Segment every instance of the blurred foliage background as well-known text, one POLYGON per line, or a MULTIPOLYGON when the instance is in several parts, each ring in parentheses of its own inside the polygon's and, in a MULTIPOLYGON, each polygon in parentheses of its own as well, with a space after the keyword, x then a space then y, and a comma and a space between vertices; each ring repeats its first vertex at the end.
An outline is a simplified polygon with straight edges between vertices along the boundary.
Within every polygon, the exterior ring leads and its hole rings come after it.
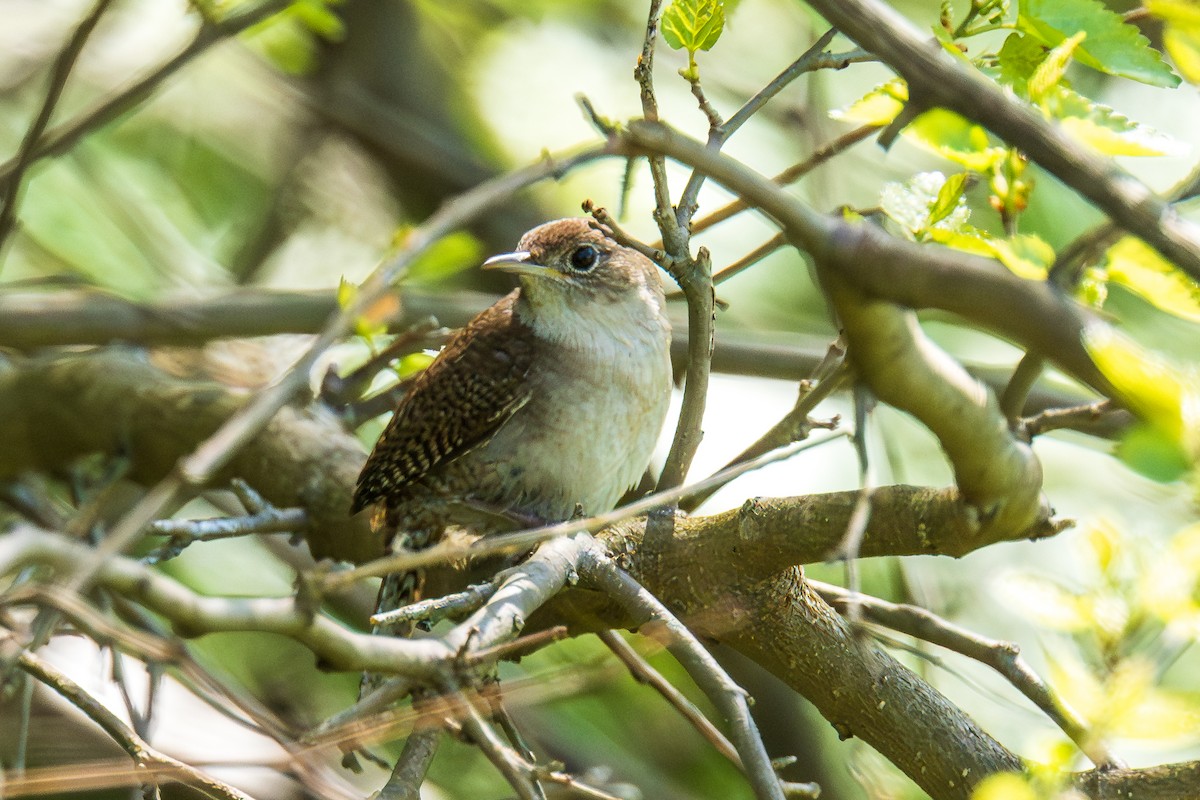
MULTIPOLYGON (((31 170, 20 203, 19 228, 2 253, 0 292, 86 287, 142 301, 242 286, 324 291, 364 278, 402 232, 451 196, 503 170, 595 138, 574 98, 581 92, 605 115, 618 120, 641 113, 632 71, 646 23, 643 5, 620 2, 372 0, 302 0, 235 39, 213 44, 164 81, 144 102, 31 170)), ((1040 673, 1134 765, 1200 758, 1200 655, 1192 644, 1200 631, 1200 546, 1195 482, 1146 479, 1113 455, 1113 443, 1066 432, 1037 440, 1051 502, 1078 526, 1051 541, 994 546, 963 559, 880 559, 863 564, 864 590, 893 600, 917 602, 988 637, 1017 641, 1040 673)), ((635 684, 599 643, 587 638, 560 643, 502 671, 523 698, 513 709, 539 750, 579 771, 597 770, 657 798, 750 797, 741 778, 648 688, 635 684)), ((728 668, 750 688, 771 753, 796 753, 788 778, 820 781, 828 798, 908 798, 922 794, 857 740, 844 742, 799 698, 753 665, 723 652, 728 668)), ((72 75, 54 120, 67 120, 178 52, 196 35, 201 13, 224 15, 240 3, 118 0, 101 20, 72 75)), ((585 197, 614 209, 622 204, 623 164, 614 159, 535 188, 487 218, 415 278, 435 291, 506 291, 505 280, 471 269, 485 253, 509 249, 521 232, 542 219, 576 214, 585 197)), ((797 162, 850 126, 830 118, 891 76, 879 64, 863 64, 798 80, 730 142, 726 151, 767 175, 797 162)), ((358 676, 320 673, 308 653, 287 640, 228 634, 209 636, 191 645, 203 662, 289 718, 311 725, 353 702, 358 676)), ((823 30, 821 21, 795 0, 740 0, 718 47, 702 61, 706 90, 717 107, 728 114, 804 50, 823 30)), ((1080 766, 1056 729, 990 670, 953 654, 897 638, 894 651, 1017 753, 1051 765, 1080 766)), ((14 153, 45 93, 47 66, 91 3, 80 0, 0 0, 0 152, 14 153)), ((719 288, 729 307, 718 319, 718 333, 749 330, 769 340, 805 344, 833 338, 834 328, 801 255, 785 248, 719 288)), ((297 786, 256 765, 265 748, 178 691, 165 691, 155 717, 155 743, 265 797, 299 797, 297 786)), ((1121 162, 1156 189, 1168 188, 1196 162, 1200 109, 1194 90, 1155 89, 1080 69, 1075 86, 1178 142, 1177 154, 1121 162)), ((814 171, 796 189, 818 211, 877 208, 884 186, 948 164, 903 137, 886 153, 869 140, 814 171)), ((694 477, 723 465, 792 405, 794 383, 717 375, 694 477)), ((216 594, 283 596, 291 592, 292 572, 273 543, 235 541, 194 546, 161 568, 200 590, 216 594)), ((701 511, 735 507, 747 497, 855 488, 856 462, 849 446, 817 450, 741 479, 717 494, 701 511)), ((869 421, 879 482, 949 484, 951 475, 932 436, 899 412, 880 407, 869 421)), ((1136 294, 1111 285, 1106 310, 1136 341, 1200 369, 1200 321, 1162 313, 1136 294)), ((1101 220, 1093 209, 1054 180, 1034 170, 1035 190, 1020 225, 1059 249, 1101 220)), ((430 776, 430 797, 504 798, 508 789, 476 751, 456 744, 439 752, 430 776)), ((924 323, 940 344, 972 366, 1012 368, 1020 353, 1005 343, 932 314, 924 323)), ((661 47, 658 83, 664 119, 701 137, 706 127, 685 82, 674 75, 687 56, 661 47)), ((701 236, 720 268, 772 236, 766 222, 746 214, 701 236)), ((72 762, 104 750, 74 727, 42 728, 31 744, 29 765, 72 762)), ((101 692, 112 661, 78 642, 55 643, 53 656, 101 692)), ((632 233, 654 240, 649 176, 635 170, 623 219, 632 233)), ((296 349, 282 336, 240 372, 247 384, 267 382, 296 349)), ((651 651, 652 662, 703 707, 707 704, 669 657, 651 651)), ((967 192, 976 226, 999 229, 982 189, 967 192)), ((898 7, 925 27, 937 21, 938 2, 906 2, 898 7)), ((363 360, 368 348, 356 341, 332 353, 341 366, 363 360)), ((13 745, 12 703, 0 707, 0 745, 13 745)), ((702 214, 730 198, 710 183, 701 194, 702 214)), ((839 582, 842 568, 817 563, 808 574, 839 582)), ((820 413, 850 414, 846 401, 834 399, 820 413)), ((369 767, 362 786, 377 786, 384 773, 369 767)), ((364 445, 379 431, 378 423, 363 427, 364 445)), ((183 513, 214 513, 198 500, 183 513)))

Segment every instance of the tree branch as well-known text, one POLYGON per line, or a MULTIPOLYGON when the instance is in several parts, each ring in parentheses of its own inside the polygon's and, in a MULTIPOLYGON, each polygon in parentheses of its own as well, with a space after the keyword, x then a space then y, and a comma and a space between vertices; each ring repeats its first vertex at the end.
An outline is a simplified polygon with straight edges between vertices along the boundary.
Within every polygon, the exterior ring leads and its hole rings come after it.
MULTIPOLYGON (((16 222, 16 209, 25 172, 34 160, 34 149, 49 123, 75 62, 100 18, 113 0, 97 0, 92 9, 77 27, 51 67, 48 91, 36 116, 28 129, 12 162, 13 166, 8 176, 3 198, 0 202, 0 254, 2 254, 5 242, 16 222)), ((0 256, 0 266, 4 262, 0 256)))
MULTIPOLYGON (((287 7, 291 0, 265 0, 258 5, 238 9, 217 22, 205 21, 191 43, 170 59, 124 88, 101 100, 69 121, 50 130, 40 137, 30 151, 26 166, 44 158, 62 154, 75 145, 79 140, 115 119, 141 102, 162 82, 215 44, 237 35, 287 7)), ((19 156, 0 164, 0 185, 5 185, 14 180, 22 163, 19 156)))
MULTIPOLYGON (((17 660, 20 668, 58 693, 100 727, 122 747, 134 762, 135 769, 131 770, 124 784, 166 781, 183 783, 216 800, 254 800, 247 795, 189 765, 168 756, 152 747, 125 723, 58 669, 32 654, 22 653, 17 660)), ((21 776, 5 777, 5 791, 17 797, 22 794, 22 784, 28 779, 21 776)), ((82 788, 75 784, 72 789, 82 788)))

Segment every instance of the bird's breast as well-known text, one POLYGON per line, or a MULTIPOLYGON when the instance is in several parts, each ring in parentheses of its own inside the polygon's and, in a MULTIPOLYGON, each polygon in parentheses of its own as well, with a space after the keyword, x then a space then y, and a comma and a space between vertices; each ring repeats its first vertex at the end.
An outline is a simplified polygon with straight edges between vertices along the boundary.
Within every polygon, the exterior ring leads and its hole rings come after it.
POLYGON ((664 325, 599 333, 591 339, 571 346, 547 343, 530 380, 531 399, 495 435, 481 455, 493 465, 507 499, 517 498, 521 510, 549 519, 566 519, 580 503, 587 514, 599 513, 614 507, 623 493, 636 484, 649 463, 670 403, 671 384, 668 328, 664 325))

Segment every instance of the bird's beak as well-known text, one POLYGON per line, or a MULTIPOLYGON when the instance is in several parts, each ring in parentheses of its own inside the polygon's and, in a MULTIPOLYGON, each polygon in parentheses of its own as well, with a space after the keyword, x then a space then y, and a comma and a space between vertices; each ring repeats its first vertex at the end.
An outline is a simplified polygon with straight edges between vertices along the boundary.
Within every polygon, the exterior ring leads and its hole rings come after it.
POLYGON ((497 255, 489 258, 482 264, 482 269, 503 271, 521 275, 558 279, 563 276, 556 270, 533 262, 531 254, 525 251, 515 251, 515 252, 497 255))

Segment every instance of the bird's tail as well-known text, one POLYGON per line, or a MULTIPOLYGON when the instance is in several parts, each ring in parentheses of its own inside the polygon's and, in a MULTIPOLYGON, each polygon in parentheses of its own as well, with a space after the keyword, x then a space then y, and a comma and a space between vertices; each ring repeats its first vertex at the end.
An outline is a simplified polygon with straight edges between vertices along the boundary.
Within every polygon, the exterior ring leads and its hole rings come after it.
MULTIPOLYGON (((407 606, 418 600, 423 577, 422 571, 410 571, 390 574, 383 578, 376 601, 375 616, 407 606)), ((412 635, 415 625, 410 619, 391 622, 385 621, 372 625, 372 634, 407 638, 412 635)), ((384 677, 376 673, 364 672, 360 683, 359 696, 360 700, 380 685, 384 677)))

